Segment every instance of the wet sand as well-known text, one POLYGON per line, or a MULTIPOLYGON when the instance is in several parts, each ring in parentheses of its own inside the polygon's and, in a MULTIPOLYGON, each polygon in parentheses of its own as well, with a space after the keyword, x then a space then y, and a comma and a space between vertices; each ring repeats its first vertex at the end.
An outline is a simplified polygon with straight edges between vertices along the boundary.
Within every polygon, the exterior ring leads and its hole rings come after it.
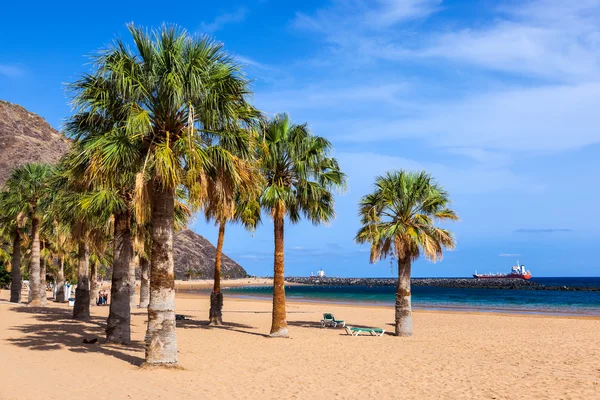
MULTIPOLYGON (((209 327, 206 322, 209 308, 208 293, 189 293, 179 290, 176 310, 190 319, 178 322, 179 360, 183 370, 148 370, 139 368, 144 356, 145 310, 133 310, 133 343, 128 346, 82 344, 83 338, 102 338, 108 307, 93 307, 91 322, 83 323, 70 320, 72 309, 63 304, 37 309, 0 302, 0 360, 3 367, 0 376, 0 399, 129 398, 135 399, 158 398, 171 399, 236 398, 259 399, 291 398, 472 399, 600 399, 600 319, 434 311, 414 312, 414 337, 398 338, 387 334, 382 337, 348 337, 342 329, 321 329, 319 322, 323 312, 332 312, 352 325, 381 327, 393 332, 393 308, 314 303, 287 303, 290 339, 268 339, 271 305, 269 301, 225 298, 223 327, 209 327)), ((8 299, 8 290, 0 292, 0 300, 8 299)))

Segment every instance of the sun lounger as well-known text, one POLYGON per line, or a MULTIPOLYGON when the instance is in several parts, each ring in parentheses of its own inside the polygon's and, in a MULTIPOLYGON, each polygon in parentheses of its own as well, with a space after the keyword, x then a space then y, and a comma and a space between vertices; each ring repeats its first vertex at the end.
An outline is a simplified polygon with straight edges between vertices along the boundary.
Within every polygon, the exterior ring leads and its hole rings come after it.
POLYGON ((334 328, 339 326, 344 327, 346 326, 344 320, 336 320, 332 313, 324 313, 321 322, 322 327, 331 326, 335 327, 334 328))
POLYGON ((362 333, 368 333, 375 336, 382 336, 385 332, 385 330, 380 328, 367 328, 349 327, 345 327, 347 334, 348 334, 352 336, 357 336, 361 334, 362 333))

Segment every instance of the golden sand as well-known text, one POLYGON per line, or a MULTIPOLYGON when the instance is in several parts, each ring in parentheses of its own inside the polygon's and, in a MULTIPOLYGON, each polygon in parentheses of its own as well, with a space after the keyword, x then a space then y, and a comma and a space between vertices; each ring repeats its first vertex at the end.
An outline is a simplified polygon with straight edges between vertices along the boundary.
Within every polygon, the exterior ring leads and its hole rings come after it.
MULTIPOLYGON (((382 337, 349 337, 340 329, 321 329, 319 323, 323 312, 329 312, 353 325, 376 326, 393 332, 393 309, 389 307, 364 307, 288 302, 289 339, 268 339, 271 305, 269 301, 230 299, 225 293, 224 328, 207 327, 208 294, 192 294, 179 291, 176 310, 190 319, 178 322, 179 359, 182 370, 142 369, 146 310, 134 310, 132 333, 134 342, 129 346, 82 344, 83 338, 102 338, 108 307, 94 307, 92 322, 83 323, 70 320, 71 308, 63 304, 37 310, 0 301, 0 399, 64 399, 68 398, 135 399, 206 399, 210 398, 271 399, 369 398, 387 399, 600 399, 600 319, 419 311, 414 313, 414 337, 398 338, 387 334, 382 337)), ((7 300, 8 292, 3 290, 0 299, 7 300)))

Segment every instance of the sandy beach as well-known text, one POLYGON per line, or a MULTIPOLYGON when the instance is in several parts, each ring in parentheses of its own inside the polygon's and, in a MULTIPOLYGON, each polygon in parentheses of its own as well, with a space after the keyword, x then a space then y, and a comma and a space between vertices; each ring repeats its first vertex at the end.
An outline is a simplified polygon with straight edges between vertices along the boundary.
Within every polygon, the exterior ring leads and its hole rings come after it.
POLYGON ((154 398, 177 399, 230 398, 265 399, 286 398, 473 399, 600 399, 600 319, 497 314, 421 311, 414 313, 414 337, 398 338, 386 334, 382 337, 349 337, 340 329, 322 329, 318 324, 323 312, 332 312, 352 325, 376 326, 392 331, 393 309, 389 308, 288 302, 288 311, 291 339, 268 339, 271 305, 269 301, 225 298, 224 315, 225 327, 207 327, 208 293, 177 293, 177 310, 190 320, 178 321, 179 360, 182 370, 140 369, 144 354, 145 310, 134 310, 132 331, 133 343, 125 347, 98 344, 88 345, 82 343, 83 338, 102 337, 108 307, 94 307, 90 323, 71 321, 71 309, 65 304, 36 309, 4 302, 9 294, 5 289, 0 295, 0 355, 2 363, 0 399, 53 399, 76 398, 139 399, 154 398))

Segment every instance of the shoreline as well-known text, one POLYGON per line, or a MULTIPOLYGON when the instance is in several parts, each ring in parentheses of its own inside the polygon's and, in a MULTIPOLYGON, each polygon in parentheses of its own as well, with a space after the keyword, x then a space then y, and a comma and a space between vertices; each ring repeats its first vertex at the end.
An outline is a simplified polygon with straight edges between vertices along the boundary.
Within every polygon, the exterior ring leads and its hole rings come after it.
MULTIPOLYGON (((428 306, 413 306, 413 313, 427 312, 457 314, 490 315, 517 316, 530 317, 579 319, 590 320, 600 320, 600 314, 595 314, 560 312, 550 310, 546 311, 496 308, 489 308, 441 306, 436 305, 428 306)), ((341 306, 354 308, 381 309, 389 309, 393 310, 394 305, 377 302, 361 302, 339 301, 326 299, 320 300, 298 299, 291 297, 286 297, 286 304, 291 303, 297 305, 322 305, 341 306)), ((272 303, 272 297, 267 296, 231 294, 224 290, 224 297, 240 301, 268 303, 272 303)), ((205 298, 210 292, 201 290, 183 292, 179 291, 175 294, 181 298, 192 299, 205 298)))

